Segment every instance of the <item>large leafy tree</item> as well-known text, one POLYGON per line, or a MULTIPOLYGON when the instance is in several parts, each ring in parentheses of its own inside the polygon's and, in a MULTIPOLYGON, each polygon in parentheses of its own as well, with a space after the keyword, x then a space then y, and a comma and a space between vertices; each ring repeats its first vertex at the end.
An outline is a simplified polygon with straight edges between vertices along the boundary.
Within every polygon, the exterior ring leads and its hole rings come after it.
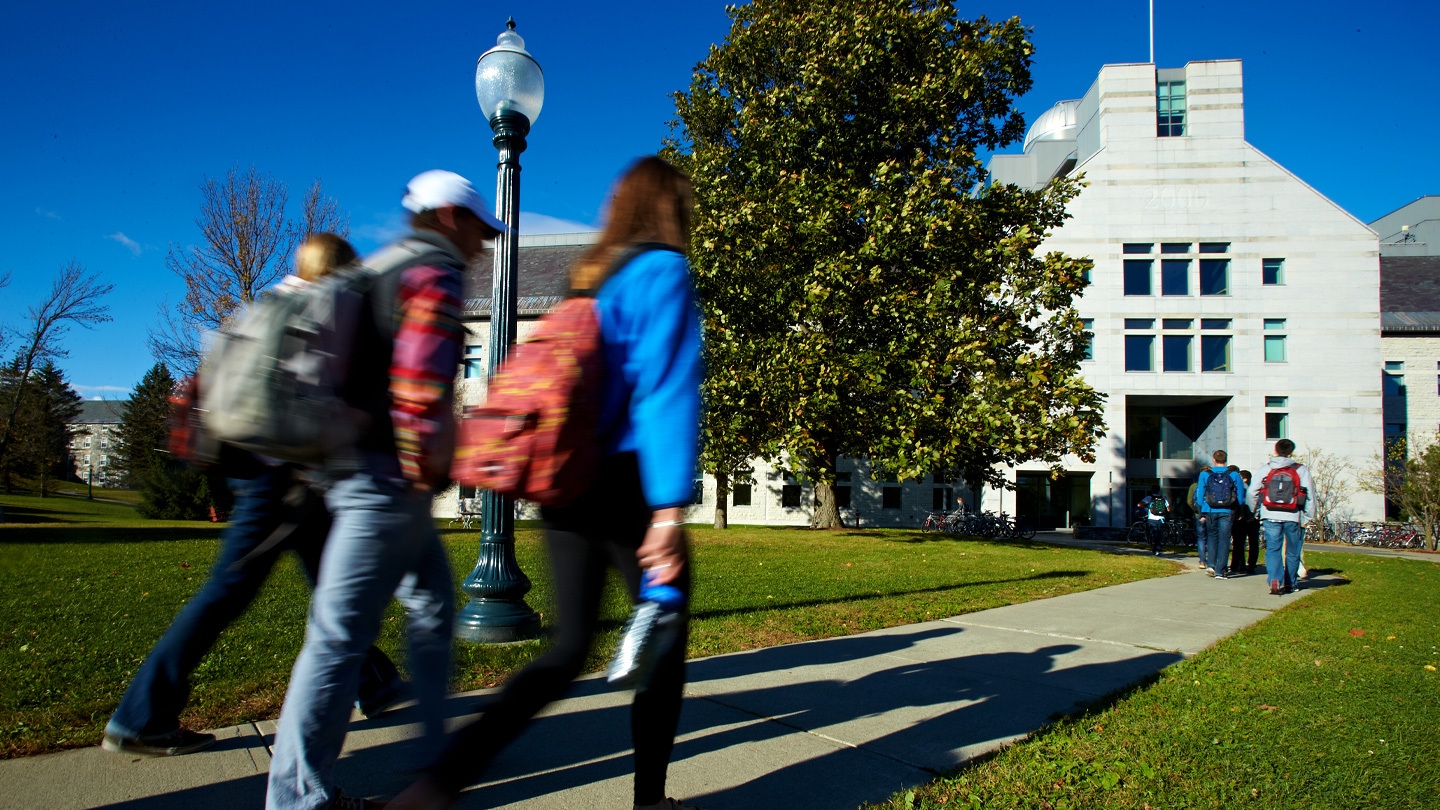
MULTIPOLYGON (((677 119, 668 154, 693 174, 698 211, 692 250, 708 335, 743 346, 748 365, 709 369, 743 380, 736 390, 760 399, 771 429, 754 433, 816 486, 815 525, 839 525, 833 492, 837 455, 864 456, 902 476, 959 468, 971 485, 1001 481, 997 465, 1040 459, 1056 462, 1069 452, 1088 459, 1102 430, 1101 399, 1078 375, 1086 339, 1072 301, 1081 293, 1089 261, 1037 250, 1045 235, 1065 220, 1065 206, 1080 187, 1064 178, 1038 192, 988 184, 978 153, 1018 141, 1025 125, 1012 100, 1029 89, 1032 46, 1020 21, 963 20, 951 3, 932 0, 869 0, 836 4, 786 0, 758 0, 732 9, 733 29, 695 70, 689 90, 676 94, 677 119)), ((709 425, 728 418, 725 399, 707 401, 709 425)))

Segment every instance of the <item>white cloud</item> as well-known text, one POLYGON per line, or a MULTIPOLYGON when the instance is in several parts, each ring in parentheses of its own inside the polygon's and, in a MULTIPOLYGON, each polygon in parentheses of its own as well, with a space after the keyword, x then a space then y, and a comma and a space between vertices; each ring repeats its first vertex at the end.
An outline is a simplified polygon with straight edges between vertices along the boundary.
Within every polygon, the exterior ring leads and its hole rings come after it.
POLYGON ((118 232, 104 237, 117 242, 126 248, 136 256, 141 255, 143 249, 141 245, 121 232, 118 232))
POLYGON ((593 232, 600 230, 594 226, 538 213, 521 210, 520 215, 519 231, 523 235, 573 233, 593 232))
POLYGON ((132 388, 128 387, 107 385, 78 385, 71 385, 78 393, 91 399, 101 399, 110 398, 101 395, 118 393, 125 394, 129 394, 132 388))
POLYGON ((36 214, 43 217, 56 220, 60 220, 61 218, 57 212, 37 207, 35 210, 36 214))
POLYGON ((394 211, 376 218, 370 223, 356 227, 350 235, 362 253, 396 239, 408 233, 407 215, 402 212, 394 211))

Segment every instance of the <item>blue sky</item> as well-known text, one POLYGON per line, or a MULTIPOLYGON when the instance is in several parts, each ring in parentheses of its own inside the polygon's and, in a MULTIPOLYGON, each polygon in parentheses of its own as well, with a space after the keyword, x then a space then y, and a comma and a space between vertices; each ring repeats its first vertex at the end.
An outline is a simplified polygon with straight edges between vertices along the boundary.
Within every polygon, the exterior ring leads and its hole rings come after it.
MULTIPOLYGON (((294 202, 317 176, 351 216, 354 242, 368 250, 399 226, 398 198, 407 178, 430 167, 453 168, 492 193, 495 154, 473 93, 474 64, 511 15, 546 74, 546 99, 523 158, 522 206, 529 220, 551 230, 595 222, 609 184, 629 159, 656 150, 673 110, 667 94, 688 84, 691 68, 729 29, 721 2, 427 2, 99 3, 66 4, 10 3, 0 15, 0 106, 8 123, 0 129, 0 270, 15 278, 0 294, 0 323, 16 327, 62 263, 75 257, 114 284, 112 323, 70 335, 63 367, 85 396, 123 397, 152 363, 144 339, 163 298, 178 299, 182 285, 163 266, 168 246, 194 243, 201 178, 252 164, 289 184, 294 202)), ((1440 4, 1416 2, 1156 2, 1156 62, 1166 68, 1201 59, 1240 58, 1245 61, 1247 139, 1362 220, 1370 221, 1425 193, 1440 193, 1440 164, 1432 138, 1440 125, 1432 90, 1440 80, 1433 36, 1440 27, 1440 4)), ((1019 17, 1035 30, 1034 90, 1019 102, 1029 121, 1059 99, 1082 96, 1103 63, 1147 61, 1147 2, 984 2, 961 4, 966 16, 1019 17)))

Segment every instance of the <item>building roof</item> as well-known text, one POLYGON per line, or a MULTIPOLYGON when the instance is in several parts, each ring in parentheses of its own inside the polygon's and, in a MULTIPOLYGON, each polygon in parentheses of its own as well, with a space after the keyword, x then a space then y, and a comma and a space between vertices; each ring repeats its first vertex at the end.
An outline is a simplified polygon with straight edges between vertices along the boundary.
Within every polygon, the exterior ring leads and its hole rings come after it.
MULTIPOLYGON (((589 243, 573 244, 525 244, 521 243, 518 259, 518 295, 520 299, 519 316, 542 314, 569 293, 569 268, 589 247, 589 243)), ((471 265, 466 280, 466 302, 464 312, 465 318, 489 318, 493 278, 493 253, 487 251, 471 265)))
POLYGON ((1382 312, 1382 333, 1440 333, 1440 312, 1382 312))
POLYGON ((80 413, 74 420, 73 424, 119 424, 128 400, 88 400, 80 403, 80 413))
POLYGON ((1385 313, 1404 312, 1408 313, 1425 312, 1440 312, 1440 256, 1382 256, 1380 257, 1381 281, 1381 311, 1385 313))

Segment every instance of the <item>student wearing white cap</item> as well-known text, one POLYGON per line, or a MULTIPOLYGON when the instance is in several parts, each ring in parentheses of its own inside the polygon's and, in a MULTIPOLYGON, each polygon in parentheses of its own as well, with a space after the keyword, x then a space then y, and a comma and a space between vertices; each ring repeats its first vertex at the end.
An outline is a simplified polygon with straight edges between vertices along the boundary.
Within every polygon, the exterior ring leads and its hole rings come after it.
POLYGON ((367 417, 353 451, 328 461, 324 473, 330 485, 325 499, 334 519, 311 604, 305 642, 295 665, 279 722, 270 769, 266 806, 272 810, 364 809, 366 801, 344 795, 333 782, 331 771, 343 744, 365 652, 376 638, 392 593, 407 611, 413 692, 419 703, 429 744, 443 734, 441 708, 448 681, 454 598, 451 571, 430 515, 431 494, 447 485, 453 445, 453 382, 461 358, 464 330, 460 320, 463 270, 504 228, 468 180, 451 172, 432 170, 411 179, 402 200, 414 232, 366 260, 379 273, 368 297, 371 317, 361 318, 344 393, 347 402, 367 417))

